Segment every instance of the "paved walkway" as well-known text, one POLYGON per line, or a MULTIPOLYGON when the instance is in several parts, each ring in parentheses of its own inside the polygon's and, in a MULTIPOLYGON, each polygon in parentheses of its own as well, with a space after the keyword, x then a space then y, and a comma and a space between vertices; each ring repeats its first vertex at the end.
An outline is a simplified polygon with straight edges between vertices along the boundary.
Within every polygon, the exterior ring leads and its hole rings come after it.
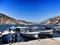
MULTIPOLYGON (((10 44, 13 45, 60 45, 60 37, 56 38, 54 38, 48 39, 44 39, 38 40, 40 39, 31 41, 25 42, 21 42, 10 44)), ((11 45, 9 44, 4 44, 7 45, 11 45)))

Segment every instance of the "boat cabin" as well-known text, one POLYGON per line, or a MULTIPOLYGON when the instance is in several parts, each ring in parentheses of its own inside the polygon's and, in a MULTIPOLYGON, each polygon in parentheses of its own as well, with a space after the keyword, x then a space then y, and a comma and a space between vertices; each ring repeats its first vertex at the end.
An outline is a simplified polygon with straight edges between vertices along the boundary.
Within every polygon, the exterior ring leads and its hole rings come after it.
POLYGON ((15 30, 17 32, 27 32, 29 29, 29 27, 16 27, 15 30))

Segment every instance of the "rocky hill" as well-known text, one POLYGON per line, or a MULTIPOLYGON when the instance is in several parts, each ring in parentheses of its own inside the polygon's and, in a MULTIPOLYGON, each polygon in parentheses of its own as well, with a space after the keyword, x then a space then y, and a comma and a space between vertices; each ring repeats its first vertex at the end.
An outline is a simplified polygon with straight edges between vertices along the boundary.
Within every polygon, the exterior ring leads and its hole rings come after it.
POLYGON ((29 22, 21 20, 17 20, 8 16, 4 14, 0 13, 0 24, 32 24, 32 22, 29 22))
POLYGON ((43 24, 60 24, 60 16, 55 16, 57 17, 50 18, 41 22, 43 24))

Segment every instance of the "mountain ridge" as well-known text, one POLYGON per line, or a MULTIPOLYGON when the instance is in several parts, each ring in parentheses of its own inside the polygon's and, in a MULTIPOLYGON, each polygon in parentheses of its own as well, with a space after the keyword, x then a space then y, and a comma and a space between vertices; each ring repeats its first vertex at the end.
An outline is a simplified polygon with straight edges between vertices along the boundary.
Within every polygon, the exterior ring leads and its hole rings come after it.
POLYGON ((4 14, 2 13, 0 13, 0 24, 28 24, 28 25, 33 23, 34 22, 29 22, 22 20, 17 20, 4 14))
POLYGON ((60 14, 59 16, 51 17, 53 18, 48 18, 48 19, 41 22, 43 24, 60 24, 60 14))

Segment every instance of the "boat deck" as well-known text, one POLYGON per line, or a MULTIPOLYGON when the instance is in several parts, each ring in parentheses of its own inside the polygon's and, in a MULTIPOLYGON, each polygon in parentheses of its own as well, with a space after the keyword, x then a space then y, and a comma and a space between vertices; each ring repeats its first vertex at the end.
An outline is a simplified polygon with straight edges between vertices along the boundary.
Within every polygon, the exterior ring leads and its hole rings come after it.
POLYGON ((36 34, 47 33, 48 31, 48 33, 52 31, 53 30, 45 30, 43 31, 32 32, 22 32, 20 33, 27 34, 36 34))

